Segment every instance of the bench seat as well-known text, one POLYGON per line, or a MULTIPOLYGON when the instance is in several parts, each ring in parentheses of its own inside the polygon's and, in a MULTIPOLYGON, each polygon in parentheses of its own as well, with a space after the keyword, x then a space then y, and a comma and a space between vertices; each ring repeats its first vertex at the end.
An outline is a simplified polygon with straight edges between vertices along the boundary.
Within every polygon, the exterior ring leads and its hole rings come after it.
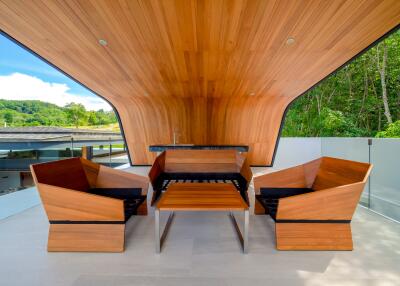
POLYGON ((252 178, 251 170, 246 161, 245 157, 234 150, 166 150, 157 157, 149 173, 149 178, 154 190, 152 201, 152 205, 159 199, 163 192, 167 190, 169 186, 175 183, 231 183, 240 194, 247 204, 249 204, 248 193, 247 193, 249 184, 252 178))

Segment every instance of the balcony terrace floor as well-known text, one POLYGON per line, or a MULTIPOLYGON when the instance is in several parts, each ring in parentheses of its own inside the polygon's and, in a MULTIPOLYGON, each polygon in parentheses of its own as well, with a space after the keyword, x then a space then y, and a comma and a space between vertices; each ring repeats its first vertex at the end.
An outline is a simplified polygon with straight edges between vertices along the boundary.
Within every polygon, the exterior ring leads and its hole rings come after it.
MULTIPOLYGON (((177 213, 171 227, 161 254, 155 254, 154 227, 154 214, 151 208, 148 216, 139 216, 131 218, 127 224, 126 237, 126 249, 124 253, 50 253, 46 252, 48 221, 42 206, 37 206, 0 221, 0 286, 27 285, 53 286, 64 285, 84 286, 121 285, 249 285, 253 286, 268 285, 400 285, 400 225, 359 206, 352 222, 354 245, 354 251, 276 251, 275 246, 273 221, 267 216, 250 216, 250 231, 249 254, 242 254, 239 241, 226 213, 177 213)), ((168 216, 164 213, 162 223, 168 216)), ((239 223, 242 217, 238 213, 239 223)))

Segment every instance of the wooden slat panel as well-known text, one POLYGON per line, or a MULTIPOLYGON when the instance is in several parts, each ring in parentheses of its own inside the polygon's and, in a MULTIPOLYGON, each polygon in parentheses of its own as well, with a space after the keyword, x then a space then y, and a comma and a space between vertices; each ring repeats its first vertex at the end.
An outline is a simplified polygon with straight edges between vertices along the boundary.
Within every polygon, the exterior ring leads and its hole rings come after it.
POLYGON ((194 163, 182 164, 179 163, 175 164, 166 164, 165 172, 180 173, 205 173, 209 172, 212 173, 236 173, 238 172, 236 164, 211 163, 205 164, 207 163, 194 163))
POLYGON ((37 182, 43 184, 52 185, 75 190, 82 191, 87 191, 90 186, 86 177, 84 169, 82 166, 80 158, 72 158, 68 159, 32 165, 31 169, 35 175, 37 182))
POLYGON ((284 1, 280 0, 224 1, 207 0, 181 1, 160 0, 148 1, 71 0, 67 1, 45 0, 26 1, 0 0, 0 28, 114 104, 121 117, 132 161, 138 164, 152 163, 156 155, 148 152, 148 145, 173 143, 173 132, 180 133, 179 143, 206 144, 242 144, 250 146, 248 163, 258 165, 271 163, 284 109, 292 100, 400 23, 400 0, 312 0, 284 1), (285 45, 288 36, 297 40, 293 45, 285 45), (109 44, 105 47, 99 45, 98 39, 105 39, 109 44))
POLYGON ((338 186, 343 185, 355 183, 364 181, 368 178, 371 165, 367 163, 363 163, 352 161, 333 158, 327 157, 323 157, 322 161, 316 177, 312 187, 315 190, 321 190, 338 186))
POLYGON ((351 230, 350 224, 344 224, 312 223, 276 223, 276 245, 278 250, 352 250, 353 246, 351 230))
POLYGON ((170 186, 157 204, 157 208, 161 210, 170 211, 176 210, 183 211, 211 211, 244 210, 249 208, 238 192, 232 184, 222 184, 218 183, 214 184, 210 183, 175 183, 170 186))
POLYGON ((164 168, 165 172, 207 172, 239 173, 241 167, 237 160, 237 151, 233 150, 167 150, 165 157, 165 166, 164 168))
POLYGON ((277 214, 277 219, 297 219, 320 220, 351 220, 354 213, 364 187, 365 183, 362 182, 358 183, 322 190, 304 194, 280 199, 277 214))
POLYGON ((73 251, 86 252, 84 251, 93 252, 122 252, 124 249, 124 240, 125 224, 108 224, 110 225, 100 224, 51 224, 49 230, 48 247, 48 251, 53 252, 69 252, 73 251))
POLYGON ((176 163, 181 164, 189 163, 189 164, 193 163, 204 164, 208 163, 217 164, 236 164, 236 155, 237 151, 233 150, 166 150, 166 164, 172 164, 176 163))
POLYGON ((60 220, 83 221, 124 221, 124 209, 123 200, 115 199, 82 192, 40 183, 37 186, 40 196, 49 220, 60 220))
POLYGON ((92 162, 92 161, 81 158, 80 160, 86 176, 88 182, 90 186, 90 188, 94 188, 96 185, 97 178, 100 167, 100 165, 92 162))
POLYGON ((148 191, 149 183, 149 179, 146 177, 120 170, 113 169, 105 166, 100 166, 100 167, 96 183, 97 188, 142 188, 142 195, 146 195, 148 191))
POLYGON ((263 175, 258 176, 254 178, 254 189, 256 194, 260 194, 260 188, 275 188, 310 188, 313 183, 321 161, 321 159, 318 159, 301 165, 278 171, 263 175))
POLYGON ((149 172, 148 176, 153 186, 154 186, 155 182, 162 172, 164 172, 165 166, 165 151, 164 151, 156 158, 149 172))

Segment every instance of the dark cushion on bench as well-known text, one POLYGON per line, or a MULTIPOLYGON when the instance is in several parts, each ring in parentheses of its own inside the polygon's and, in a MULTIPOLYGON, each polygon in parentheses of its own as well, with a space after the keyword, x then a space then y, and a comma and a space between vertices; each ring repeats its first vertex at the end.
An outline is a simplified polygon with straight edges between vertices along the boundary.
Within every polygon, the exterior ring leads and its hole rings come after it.
POLYGON ((213 183, 219 181, 226 183, 232 183, 240 193, 245 201, 248 202, 247 191, 248 187, 248 183, 244 177, 239 173, 232 173, 212 172, 208 173, 192 172, 161 172, 156 179, 153 184, 154 191, 156 192, 156 200, 160 196, 161 192, 167 189, 169 185, 175 181, 184 182, 188 182, 205 183, 209 182, 213 183))
POLYGON ((146 200, 146 196, 141 196, 142 188, 92 188, 87 192, 94 194, 108 197, 113 198, 124 200, 125 221, 127 221, 131 216, 136 214, 138 207, 146 200))
POLYGON ((265 209, 267 209, 271 217, 275 220, 276 220, 277 211, 280 197, 281 198, 283 198, 306 193, 313 192, 313 189, 309 188, 260 188, 261 195, 260 196, 260 200, 265 209))
POLYGON ((133 199, 137 198, 141 196, 142 189, 140 188, 92 188, 87 192, 91 193, 104 196, 120 199, 133 199))

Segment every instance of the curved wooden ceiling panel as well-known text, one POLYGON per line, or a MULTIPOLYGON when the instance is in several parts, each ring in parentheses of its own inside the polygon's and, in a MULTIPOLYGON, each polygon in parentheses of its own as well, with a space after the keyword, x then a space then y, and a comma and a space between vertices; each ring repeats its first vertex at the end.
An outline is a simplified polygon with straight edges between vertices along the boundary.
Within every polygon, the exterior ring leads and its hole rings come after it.
POLYGON ((210 144, 246 144, 250 145, 249 162, 255 165, 271 164, 284 110, 291 101, 400 23, 400 0, 268 0, 234 1, 204 0, 180 1, 164 0, 122 1, 108 0, 70 0, 66 1, 46 0, 0 0, 0 29, 11 36, 114 104, 120 115, 133 162, 138 164, 151 163, 155 156, 147 151, 149 144, 172 143, 174 130, 180 134, 179 143, 210 144), (99 39, 105 39, 108 43, 105 47, 99 44, 99 39), (295 38, 295 43, 287 44, 287 38, 295 38))

